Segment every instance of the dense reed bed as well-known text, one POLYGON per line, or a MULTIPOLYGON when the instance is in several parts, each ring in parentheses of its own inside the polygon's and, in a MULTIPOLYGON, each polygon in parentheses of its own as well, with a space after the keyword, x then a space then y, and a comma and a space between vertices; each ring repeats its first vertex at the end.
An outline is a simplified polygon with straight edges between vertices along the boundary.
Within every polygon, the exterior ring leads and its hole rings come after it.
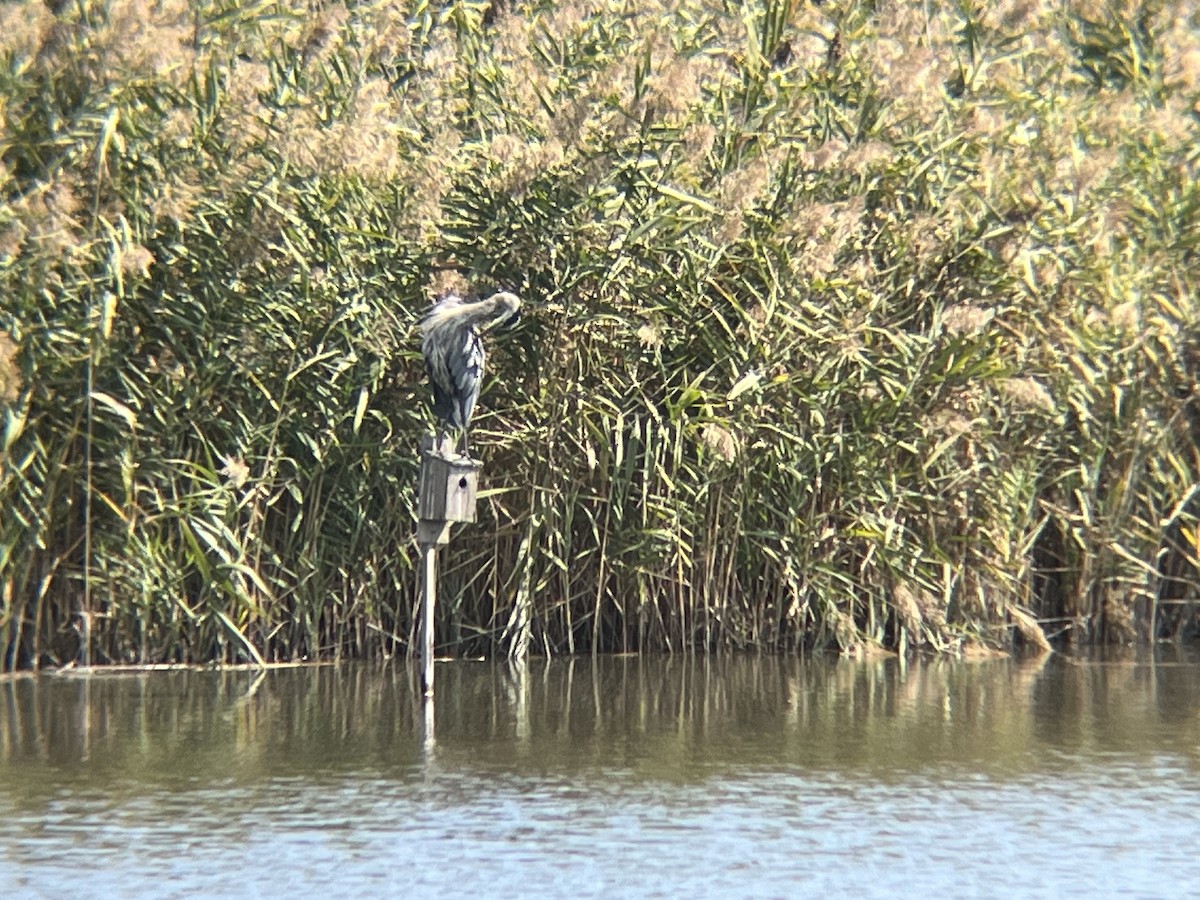
POLYGON ((121 661, 289 659, 404 652, 413 627, 416 438, 430 423, 412 324, 432 296, 448 288, 516 290, 529 311, 518 333, 494 346, 474 446, 487 465, 479 523, 459 533, 445 558, 439 644, 458 653, 828 648, 957 649, 969 644, 1150 639, 1191 633, 1196 595, 1198 151, 1200 68, 1196 14, 1187 2, 822 3, 488 2, 239 3, 227 0, 8 3, 0 14, 0 409, 0 591, 8 668, 38 663, 75 608, 91 611, 96 658, 121 661))

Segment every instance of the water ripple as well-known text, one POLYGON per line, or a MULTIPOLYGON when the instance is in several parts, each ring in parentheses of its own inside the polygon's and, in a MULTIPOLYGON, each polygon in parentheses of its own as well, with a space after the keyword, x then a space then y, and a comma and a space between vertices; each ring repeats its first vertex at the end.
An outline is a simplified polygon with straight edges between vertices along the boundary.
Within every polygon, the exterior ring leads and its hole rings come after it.
POLYGON ((961 897, 1177 896, 1200 882, 1200 862, 1186 837, 1196 832, 1197 720, 1158 711, 1151 686, 1170 681, 1172 698, 1200 680, 1196 670, 1178 666, 1151 679, 1057 667, 1029 676, 1010 667, 941 670, 914 690, 911 672, 818 671, 708 673, 702 694, 686 687, 691 674, 640 668, 634 692, 610 670, 546 670, 537 690, 475 666, 470 677, 441 679, 437 742, 426 741, 403 679, 388 685, 369 672, 278 680, 247 701, 232 682, 171 696, 124 686, 96 686, 64 720, 55 716, 76 695, 0 693, 7 729, 0 737, 0 889, 4 896, 115 895, 281 897, 322 890, 337 897, 391 894, 688 897, 939 894, 961 897), (1105 716, 1080 699, 1096 681, 1105 716), (326 727, 337 718, 356 723, 350 732, 326 727), (945 709, 972 709, 948 724, 945 709), (61 741, 82 747, 73 758, 61 741), (809 698, 801 716, 795 697, 809 698))

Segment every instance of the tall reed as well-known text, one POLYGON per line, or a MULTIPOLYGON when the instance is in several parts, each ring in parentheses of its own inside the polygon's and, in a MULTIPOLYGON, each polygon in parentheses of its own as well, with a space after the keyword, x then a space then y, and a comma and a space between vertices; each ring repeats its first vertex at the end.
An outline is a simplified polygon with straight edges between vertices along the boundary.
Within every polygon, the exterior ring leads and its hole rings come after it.
POLYGON ((476 438, 488 482, 479 524, 458 534, 444 562, 442 646, 464 653, 886 646, 954 650, 967 644, 1150 638, 1193 631, 1196 572, 1195 282, 1199 66, 1189 5, 999 3, 992 7, 758 2, 491 4, 108 2, 11 6, 3 12, 0 251, 0 405, 5 416, 0 491, 0 593, 9 667, 39 663, 74 608, 90 610, 99 658, 121 661, 275 659, 404 652, 412 630, 415 442, 429 421, 410 324, 434 293, 451 287, 516 289, 532 312, 512 341, 495 345, 476 438))

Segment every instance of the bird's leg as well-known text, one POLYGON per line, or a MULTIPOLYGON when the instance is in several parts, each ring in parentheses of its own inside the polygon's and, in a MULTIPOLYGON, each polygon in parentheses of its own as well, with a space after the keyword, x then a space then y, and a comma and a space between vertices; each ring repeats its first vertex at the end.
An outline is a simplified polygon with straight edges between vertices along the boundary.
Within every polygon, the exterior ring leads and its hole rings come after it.
POLYGON ((463 458, 470 459, 470 455, 468 443, 468 429, 464 427, 461 433, 458 444, 457 449, 458 454, 463 458))

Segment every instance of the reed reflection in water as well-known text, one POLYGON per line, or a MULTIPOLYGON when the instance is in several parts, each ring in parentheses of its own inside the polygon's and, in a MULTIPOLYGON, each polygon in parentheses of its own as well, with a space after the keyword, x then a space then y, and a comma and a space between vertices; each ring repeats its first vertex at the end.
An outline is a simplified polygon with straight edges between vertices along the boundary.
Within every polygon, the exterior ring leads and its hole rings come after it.
POLYGON ((1200 729, 1200 665, 1184 656, 1167 660, 934 662, 797 660, 777 658, 599 658, 507 664, 460 662, 440 666, 433 728, 426 723, 418 687, 409 668, 361 665, 247 672, 175 672, 131 676, 27 677, 0 682, 0 886, 47 894, 70 889, 84 869, 93 892, 280 895, 321 886, 342 895, 383 889, 455 894, 473 884, 487 893, 767 893, 889 893, 899 875, 921 876, 922 889, 1006 896, 1017 864, 1034 892, 1055 894, 1200 883, 1200 868, 1179 839, 1194 832, 1200 729))

